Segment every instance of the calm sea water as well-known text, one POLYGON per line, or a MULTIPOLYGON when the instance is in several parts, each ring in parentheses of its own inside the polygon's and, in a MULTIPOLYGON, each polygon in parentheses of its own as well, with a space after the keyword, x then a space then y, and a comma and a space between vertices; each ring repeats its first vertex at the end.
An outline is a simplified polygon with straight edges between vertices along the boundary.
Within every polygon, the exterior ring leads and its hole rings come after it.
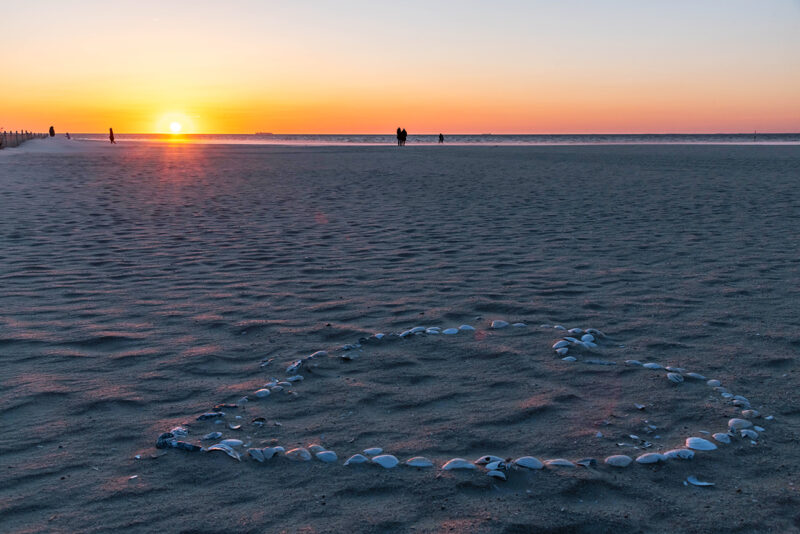
MULTIPOLYGON (((445 145, 558 145, 615 144, 800 144, 800 133, 752 134, 599 134, 577 135, 498 135, 489 134, 445 135, 445 145)), ((225 144, 329 145, 396 145, 395 134, 379 135, 355 135, 317 134, 295 135, 271 134, 180 135, 158 134, 128 134, 115 132, 116 139, 121 142, 183 142, 225 144)), ((419 135, 409 134, 407 145, 438 145, 438 135, 419 135)), ((107 133, 97 134, 73 134, 78 139, 108 142, 107 133)))

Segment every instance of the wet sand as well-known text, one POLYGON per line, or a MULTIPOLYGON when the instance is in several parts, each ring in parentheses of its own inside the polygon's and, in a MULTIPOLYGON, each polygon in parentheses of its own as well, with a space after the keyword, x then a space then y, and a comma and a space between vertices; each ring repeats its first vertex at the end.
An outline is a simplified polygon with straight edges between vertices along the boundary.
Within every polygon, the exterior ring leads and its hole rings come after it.
POLYGON ((0 155, 0 389, 3 433, 0 437, 0 530, 7 532, 547 532, 790 532, 799 530, 798 387, 800 244, 800 148, 792 146, 313 147, 50 144, 45 139, 0 155), (660 464, 512 472, 506 483, 475 473, 340 465, 346 457, 374 445, 401 459, 423 454, 439 465, 453 457, 603 458, 612 454, 637 455, 630 433, 654 443, 647 451, 672 449, 700 431, 720 432, 740 411, 699 380, 674 385, 662 373, 624 366, 626 358, 679 366, 718 380, 775 421, 752 420, 766 429, 755 446, 742 438, 690 460, 660 464), (157 435, 185 423, 192 443, 213 430, 256 444, 290 447, 319 443, 339 454, 339 464, 236 461, 222 454, 155 449, 157 435), (550 348, 560 335, 543 324, 598 328, 607 334, 598 357, 617 362, 613 367, 562 362, 550 348), (377 332, 399 332, 418 325, 456 327, 465 322, 476 332, 364 343, 355 361, 341 361, 336 348, 377 332), (324 348, 331 357, 315 359, 294 391, 256 400, 252 394, 272 377, 284 378, 287 364, 324 348), (239 431, 194 419, 219 403, 234 402, 248 394, 246 411, 228 410, 228 420, 243 424, 239 431), (525 322, 525 328, 488 329, 493 319, 525 322), (717 483, 712 489, 683 485, 688 475, 717 483))

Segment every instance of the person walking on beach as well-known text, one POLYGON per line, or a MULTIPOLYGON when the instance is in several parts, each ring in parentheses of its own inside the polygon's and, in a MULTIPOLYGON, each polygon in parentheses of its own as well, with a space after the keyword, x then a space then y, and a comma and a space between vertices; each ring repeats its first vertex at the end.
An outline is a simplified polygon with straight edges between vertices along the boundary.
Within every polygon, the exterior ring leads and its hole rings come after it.
POLYGON ((50 137, 55 137, 55 131, 53 126, 52 125, 49 129, 49 133, 50 137))
POLYGON ((400 127, 398 127, 397 130, 397 142, 398 146, 401 146, 402 136, 402 132, 400 127))
POLYGON ((439 142, 441 145, 444 141, 444 137, 442 133, 440 133, 439 136, 439 142))
POLYGON ((112 144, 116 144, 115 141, 113 130, 112 128, 109 128, 109 135, 110 143, 112 144))
POLYGON ((400 135, 401 145, 404 147, 407 139, 407 131, 403 128, 400 135))

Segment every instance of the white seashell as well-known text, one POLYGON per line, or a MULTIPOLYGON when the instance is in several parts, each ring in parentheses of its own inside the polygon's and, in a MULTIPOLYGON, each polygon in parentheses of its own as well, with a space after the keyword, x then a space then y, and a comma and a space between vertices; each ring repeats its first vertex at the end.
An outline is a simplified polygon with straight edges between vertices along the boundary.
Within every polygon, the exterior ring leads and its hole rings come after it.
POLYGON ((537 470, 541 469, 545 466, 541 461, 534 457, 528 456, 523 456, 513 461, 513 464, 520 467, 537 470))
POLYGON ((566 328, 564 326, 560 325, 554 325, 553 328, 557 330, 564 330, 565 332, 566 328))
POLYGON ((565 340, 561 340, 557 342, 552 346, 554 350, 569 346, 571 344, 567 341, 565 340))
POLYGON ((758 433, 755 431, 751 429, 742 429, 740 432, 742 437, 750 438, 750 439, 754 440, 758 438, 758 433))
POLYGON ((252 448, 247 450, 248 454, 257 461, 263 463, 265 460, 262 450, 257 448, 252 448))
POLYGON ((641 464, 650 464, 657 463, 663 461, 667 459, 664 454, 656 453, 646 453, 637 457, 635 461, 641 464))
POLYGON ((442 466, 442 470, 473 470, 478 468, 474 464, 464 459, 460 458, 455 458, 450 460, 442 466))
POLYGON ((318 444, 312 444, 307 447, 310 453, 315 454, 319 452, 327 450, 325 448, 318 444))
POLYGON ((717 446, 713 443, 703 438, 697 437, 690 437, 686 439, 686 447, 696 450, 706 451, 713 450, 717 449, 717 446))
POLYGON ((295 376, 291 376, 286 379, 287 382, 292 383, 302 381, 305 379, 302 375, 293 375, 295 376))
POLYGON ((770 421, 774 420, 774 416, 772 415, 768 415, 770 416, 766 416, 765 419, 766 420, 770 421))
POLYGON ((624 455, 613 455, 605 458, 605 464, 614 467, 627 467, 633 460, 630 456, 624 455))
POLYGON ((377 464, 387 469, 393 468, 398 465, 399 461, 395 456, 391 455, 380 455, 372 458, 372 462, 377 464))
POLYGON ((269 460, 277 454, 285 452, 284 448, 280 446, 274 447, 268 447, 261 449, 265 460, 269 460))
POLYGON ((385 334, 383 333, 378 333, 374 335, 375 338, 379 340, 383 339, 385 336, 385 334))
POLYGON ((687 482, 695 486, 714 486, 715 484, 710 482, 706 482, 698 480, 695 476, 692 475, 687 478, 687 482))
POLYGON ((581 341, 586 342, 594 342, 595 340, 594 336, 593 336, 590 334, 585 334, 581 337, 581 341))
POLYGON ((282 391, 283 391, 284 388, 281 386, 277 386, 277 385, 270 388, 270 392, 274 393, 278 393, 282 391))
POLYGON ((562 358, 562 361, 573 362, 577 361, 577 358, 576 358, 572 356, 569 356, 562 358))
POLYGON ((183 427, 179 426, 170 430, 170 434, 171 432, 175 438, 179 438, 188 436, 188 430, 183 427))
POLYGON ((706 382, 707 385, 711 387, 721 387, 721 383, 720 381, 715 379, 711 379, 706 382))
POLYGON ((438 327, 433 327, 426 329, 425 333, 431 335, 437 335, 441 333, 441 329, 438 327))
POLYGON ((288 374, 296 374, 300 368, 303 364, 303 360, 296 360, 291 364, 287 367, 286 372, 288 374))
POLYGON ((241 455, 231 447, 225 444, 220 443, 212 446, 205 450, 208 452, 215 451, 220 451, 224 452, 229 456, 237 460, 237 461, 241 461, 241 455))
POLYGON ((518 322, 517 323, 513 323, 511 326, 516 328, 527 327, 528 325, 524 323, 518 322))
POLYGON ((412 467, 423 468, 432 467, 433 463, 428 459, 424 457, 418 456, 406 460, 405 465, 412 467))
POLYGON ((741 412, 743 417, 751 418, 755 418, 759 417, 760 413, 756 410, 750 409, 746 409, 741 412))
POLYGON ((504 461, 494 461, 496 462, 492 462, 485 465, 485 469, 489 470, 490 471, 499 469, 506 466, 504 461))
POLYGON ((464 324, 460 326, 459 325, 459 330, 464 331, 475 331, 475 328, 469 325, 464 324))
POLYGON ((380 455, 383 451, 383 449, 379 447, 373 447, 364 450, 363 453, 369 456, 380 455))
POLYGON ((695 455, 694 451, 688 449, 682 448, 684 449, 674 449, 663 453, 664 459, 681 459, 686 460, 693 459, 695 455))
POLYGON ((643 364, 643 367, 649 369, 658 370, 663 369, 663 365, 662 367, 661 365, 656 363, 650 362, 651 363, 647 363, 643 364))
POLYGON ((560 356, 565 356, 568 352, 568 348, 566 347, 562 347, 555 350, 555 352, 560 356))
POLYGON ((733 418, 728 421, 728 425, 729 429, 734 431, 749 428, 753 426, 751 422, 747 420, 738 418, 733 418))
POLYGON ((731 439, 729 434, 725 433, 714 433, 712 436, 714 440, 720 443, 726 444, 730 444, 731 443, 731 439))
POLYGON ((766 430, 762 427, 758 426, 754 426, 753 429, 758 432, 763 432, 766 430))
POLYGON ((220 432, 212 432, 210 433, 205 435, 200 439, 204 441, 216 439, 220 438, 223 434, 220 432))
POLYGON ((397 335, 400 336, 398 337, 404 338, 412 334, 410 330, 405 330, 407 331, 404 331, 397 335))
POLYGON ((239 447, 243 445, 243 441, 238 439, 226 439, 219 442, 218 445, 220 444, 231 447, 239 447))
POLYGON ((670 372, 673 372, 677 373, 682 374, 687 370, 684 368, 670 366, 666 366, 665 369, 666 370, 670 372))
POLYGON ((490 326, 493 329, 500 329, 505 328, 509 326, 509 323, 505 321, 501 320, 493 320, 490 326))
POLYGON ((313 359, 319 357, 323 357, 328 355, 327 351, 323 350, 321 350, 313 353, 306 358, 309 359, 313 359))
POLYGON ((288 459, 296 461, 310 461, 312 458, 311 453, 307 449, 303 448, 297 448, 289 450, 284 454, 288 459))
POLYGON ((270 394, 270 390, 268 389, 260 389, 255 392, 255 396, 259 398, 263 398, 269 396, 270 394))
POLYGON ((426 330, 426 328, 421 326, 417 326, 409 330, 410 334, 415 334, 419 333, 427 331, 426 330))
POLYGON ((346 466, 350 465, 361 464, 369 462, 368 458, 360 454, 355 454, 348 459, 344 464, 346 466))
POLYGON ((315 456, 320 460, 327 463, 331 463, 336 462, 338 458, 335 452, 327 450, 316 452, 315 456))
POLYGON ((491 455, 485 455, 475 460, 474 464, 481 465, 486 465, 493 462, 504 461, 503 458, 491 455))
POLYGON ((689 378, 691 378, 697 380, 706 380, 706 377, 698 373, 692 372, 688 372, 690 373, 684 373, 684 377, 689 378))
POLYGON ((732 398, 733 396, 731 393, 727 392, 722 392, 721 395, 723 398, 728 399, 732 398))
POLYGON ((559 458, 560 459, 556 459, 546 460, 543 464, 549 467, 576 467, 576 464, 568 460, 559 458))
POLYGON ((584 333, 584 331, 582 329, 578 328, 573 328, 568 330, 569 333, 575 335, 579 335, 584 333))
POLYGON ((641 366, 643 365, 640 361, 636 360, 627 360, 624 362, 628 365, 641 366))
POLYGON ((449 335, 454 335, 460 332, 459 331, 457 328, 456 328, 449 328, 442 331, 442 334, 449 335))
POLYGON ((672 372, 667 374, 667 378, 672 382, 677 383, 682 383, 684 380, 683 376, 677 373, 672 373, 672 372))
POLYGON ((746 408, 744 409, 749 409, 750 407, 750 403, 745 401, 743 401, 735 398, 732 402, 733 405, 739 407, 746 408))
POLYGON ((488 476, 499 479, 504 480, 508 479, 507 478, 505 473, 501 471, 497 470, 492 470, 487 473, 488 476))

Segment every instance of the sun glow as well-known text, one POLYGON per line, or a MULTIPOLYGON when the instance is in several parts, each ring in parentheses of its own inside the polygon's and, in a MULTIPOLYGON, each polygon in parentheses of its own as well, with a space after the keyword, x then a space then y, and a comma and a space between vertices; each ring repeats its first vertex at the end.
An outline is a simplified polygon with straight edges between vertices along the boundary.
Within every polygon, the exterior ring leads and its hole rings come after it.
POLYGON ((158 117, 155 122, 155 132, 163 134, 180 135, 193 134, 197 133, 198 123, 197 125, 196 115, 189 114, 182 111, 167 112, 158 117))
POLYGON ((176 134, 180 132, 182 128, 181 124, 178 122, 172 122, 170 125, 170 129, 172 133, 176 134))

